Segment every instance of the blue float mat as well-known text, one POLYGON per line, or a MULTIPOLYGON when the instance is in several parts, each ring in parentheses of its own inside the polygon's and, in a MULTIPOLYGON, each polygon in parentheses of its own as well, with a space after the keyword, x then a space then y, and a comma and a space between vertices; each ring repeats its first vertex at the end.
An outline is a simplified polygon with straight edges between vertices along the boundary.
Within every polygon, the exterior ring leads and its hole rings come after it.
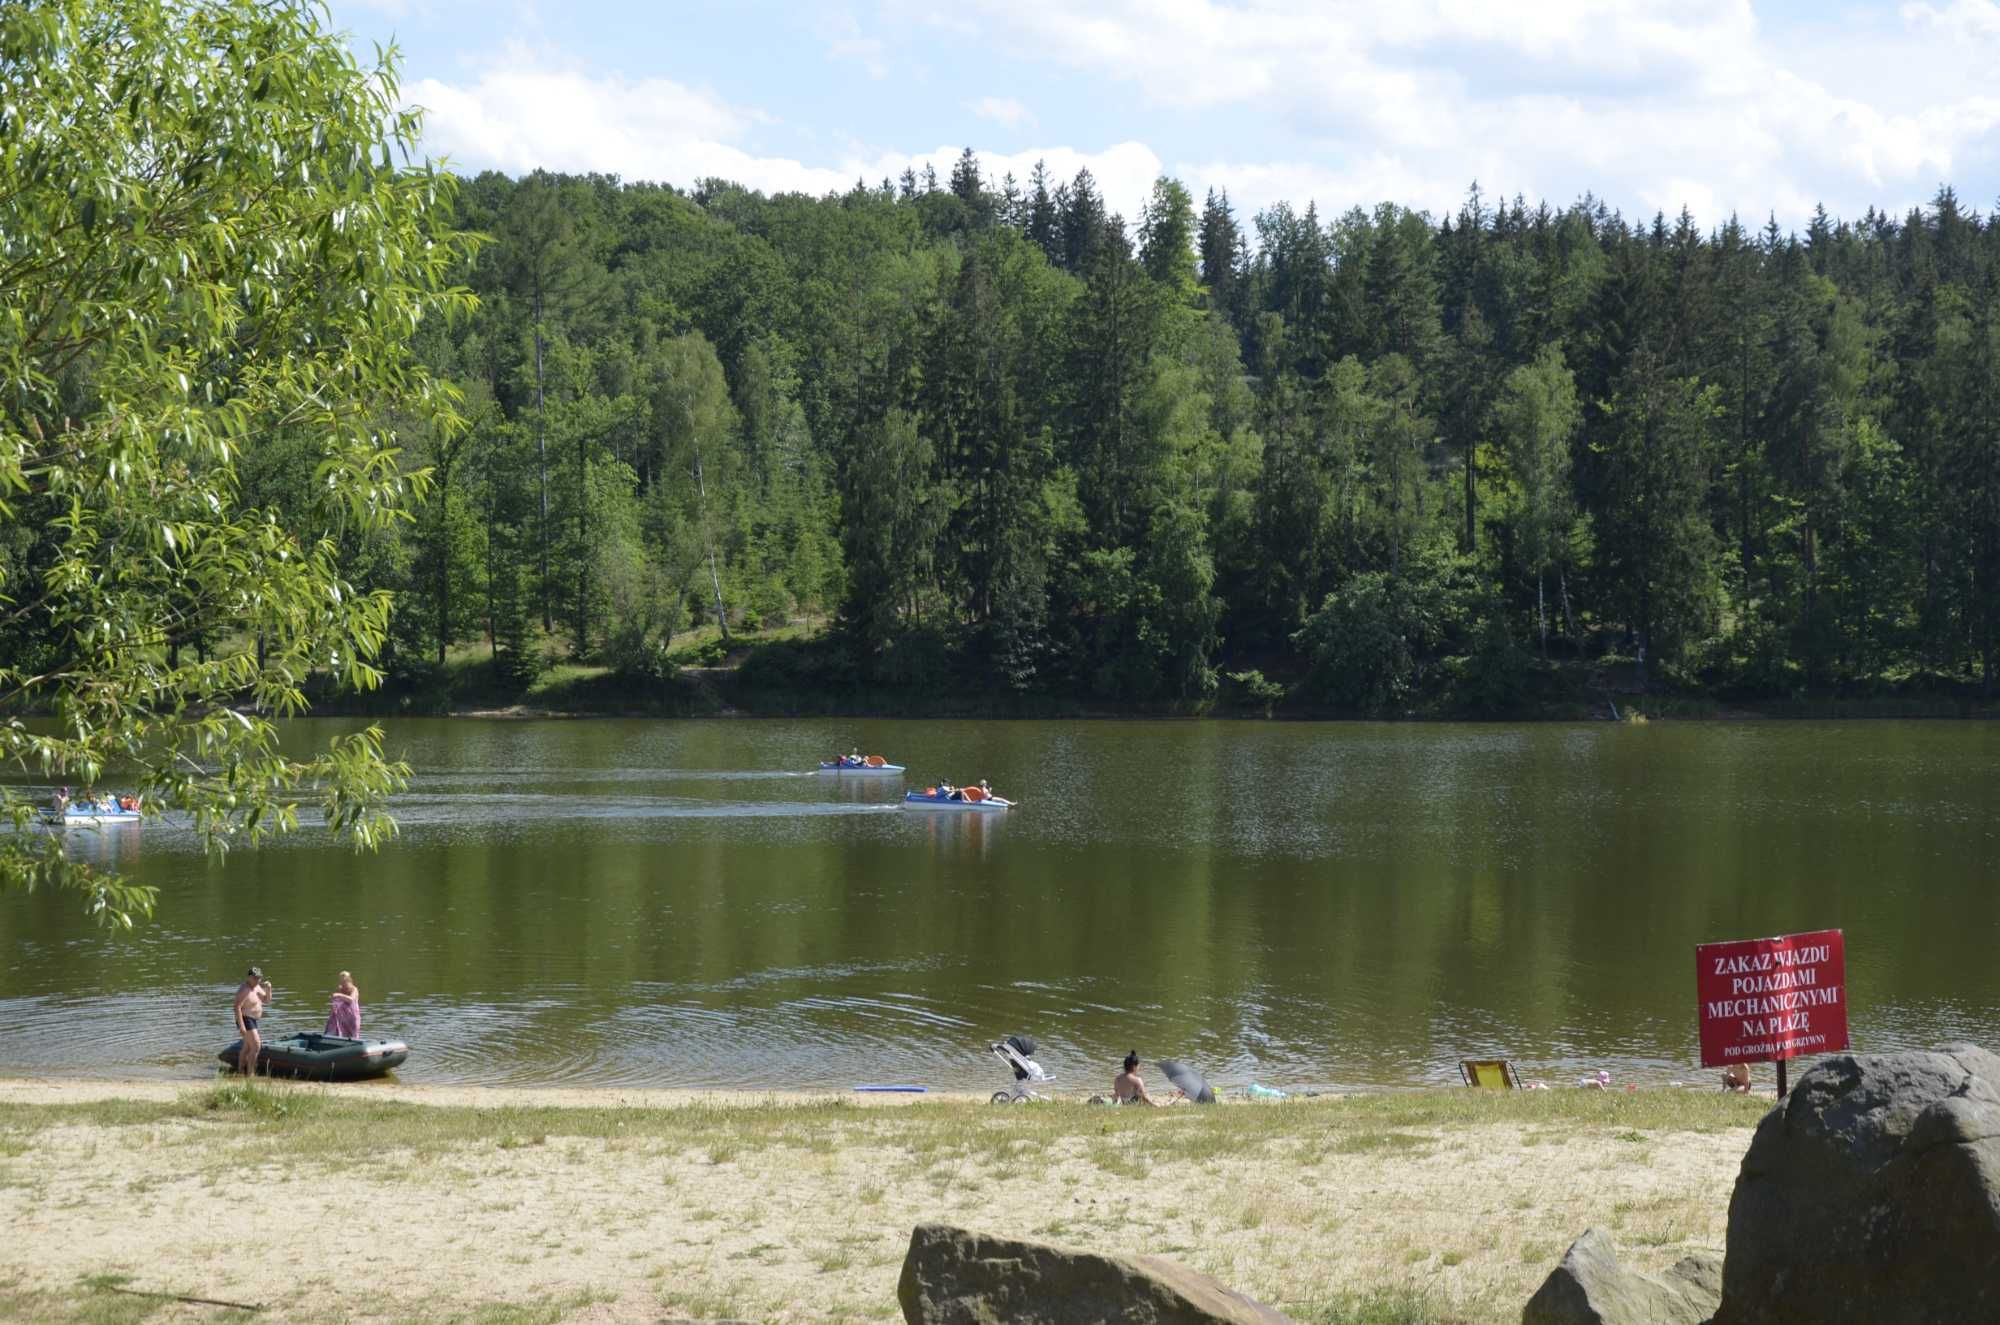
POLYGON ((920 1085, 897 1085, 865 1084, 856 1086, 852 1089, 857 1092, 884 1093, 927 1093, 927 1087, 920 1085))

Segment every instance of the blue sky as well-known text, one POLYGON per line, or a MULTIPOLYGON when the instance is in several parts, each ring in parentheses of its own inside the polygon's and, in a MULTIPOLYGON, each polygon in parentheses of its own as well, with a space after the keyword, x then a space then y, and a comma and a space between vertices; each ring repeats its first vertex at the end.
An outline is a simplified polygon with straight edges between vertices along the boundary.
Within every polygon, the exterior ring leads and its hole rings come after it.
POLYGON ((1798 226, 1818 201, 1842 216, 1924 202, 1946 181, 1982 212, 2000 193, 2000 0, 1930 0, 1864 5, 1695 0, 1646 4, 1585 0, 1414 0, 1374 6, 1286 0, 1122 0, 1066 5, 1029 0, 707 5, 619 0, 331 0, 335 21, 363 47, 393 38, 402 49, 405 96, 428 110, 427 148, 462 168, 595 170, 683 185, 717 174, 763 189, 825 190, 933 160, 942 174, 962 146, 973 146, 994 175, 1044 158, 1064 178, 1088 163, 1114 206, 1132 216, 1155 174, 1176 174, 1196 192, 1225 187, 1243 216, 1280 199, 1332 213, 1386 199, 1439 212, 1455 206, 1475 178, 1487 192, 1566 202, 1589 190, 1630 214, 1690 207, 1704 228, 1734 212, 1798 226))

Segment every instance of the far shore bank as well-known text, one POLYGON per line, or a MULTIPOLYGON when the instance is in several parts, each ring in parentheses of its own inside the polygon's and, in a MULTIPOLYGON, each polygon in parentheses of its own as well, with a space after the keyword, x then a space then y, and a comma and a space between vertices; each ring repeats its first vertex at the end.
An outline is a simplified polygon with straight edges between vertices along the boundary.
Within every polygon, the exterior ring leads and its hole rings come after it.
POLYGON ((521 720, 657 719, 686 720, 1023 721, 1119 721, 1289 723, 1648 723, 1657 721, 1721 724, 1803 721, 2000 721, 2000 702, 1940 701, 1800 700, 1759 705, 1669 697, 1653 704, 1641 695, 1620 706, 1618 719, 1611 719, 1608 711, 1542 710, 1495 714, 1449 713, 1361 714, 1330 712, 1283 712, 1267 714, 1232 710, 1178 711, 1065 708, 1019 711, 924 709, 914 711, 877 707, 765 710, 730 706, 677 712, 643 704, 571 707, 524 704, 468 704, 436 709, 330 704, 315 706, 308 717, 442 718, 498 721, 521 720))
POLYGON ((1772 1101, 1692 1090, 1487 1092, 1445 1088, 1163 1110, 1093 1108, 1080 1103, 995 1107, 966 1096, 458 1087, 346 1087, 15 1079, 0 1081, 0 1205, 15 1236, 0 1244, 0 1317, 58 1321, 184 1319, 175 1296, 281 1308, 287 1321, 626 1322, 679 1316, 780 1321, 897 1320, 894 1286, 912 1225, 931 1220, 1094 1250, 1167 1255, 1310 1321, 1509 1322, 1570 1241, 1591 1225, 1610 1228, 1635 1264, 1652 1270, 1722 1241, 1729 1194, 1751 1129, 1772 1101))

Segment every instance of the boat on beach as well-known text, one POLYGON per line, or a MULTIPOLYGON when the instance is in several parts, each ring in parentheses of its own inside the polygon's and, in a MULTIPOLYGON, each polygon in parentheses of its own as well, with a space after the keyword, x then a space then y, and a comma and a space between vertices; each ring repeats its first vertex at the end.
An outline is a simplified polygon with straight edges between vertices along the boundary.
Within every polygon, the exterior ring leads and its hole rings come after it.
MULTIPOLYGON (((405 1062, 410 1054, 405 1042, 352 1039, 311 1032, 303 1032, 265 1040, 260 1049, 258 1069, 268 1075, 337 1082, 361 1080, 382 1076, 405 1062)), ((240 1038, 218 1054, 219 1060, 232 1070, 238 1070, 242 1044, 240 1038)))
POLYGON ((889 763, 878 754, 857 759, 843 758, 833 761, 821 761, 818 771, 822 773, 871 775, 890 774, 903 774, 906 770, 904 766, 889 763))
POLYGON ((908 791, 903 799, 906 808, 978 811, 987 812, 1008 810, 1016 804, 975 786, 955 789, 949 796, 934 786, 921 791, 908 791))

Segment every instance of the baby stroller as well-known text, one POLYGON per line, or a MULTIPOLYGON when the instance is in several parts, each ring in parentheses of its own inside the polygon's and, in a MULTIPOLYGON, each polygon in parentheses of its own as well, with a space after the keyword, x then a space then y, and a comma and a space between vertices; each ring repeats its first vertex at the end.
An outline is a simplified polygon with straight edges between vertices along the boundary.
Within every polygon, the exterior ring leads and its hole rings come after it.
POLYGON ((1053 1078, 1031 1057, 1038 1048, 1033 1038, 1025 1035, 1011 1035, 989 1046, 990 1051, 1013 1071, 1014 1080, 1010 1088, 997 1091, 991 1096, 991 1104, 1024 1103, 1030 1100, 1046 1101, 1052 1098, 1036 1091, 1031 1087, 1052 1082, 1053 1078))

